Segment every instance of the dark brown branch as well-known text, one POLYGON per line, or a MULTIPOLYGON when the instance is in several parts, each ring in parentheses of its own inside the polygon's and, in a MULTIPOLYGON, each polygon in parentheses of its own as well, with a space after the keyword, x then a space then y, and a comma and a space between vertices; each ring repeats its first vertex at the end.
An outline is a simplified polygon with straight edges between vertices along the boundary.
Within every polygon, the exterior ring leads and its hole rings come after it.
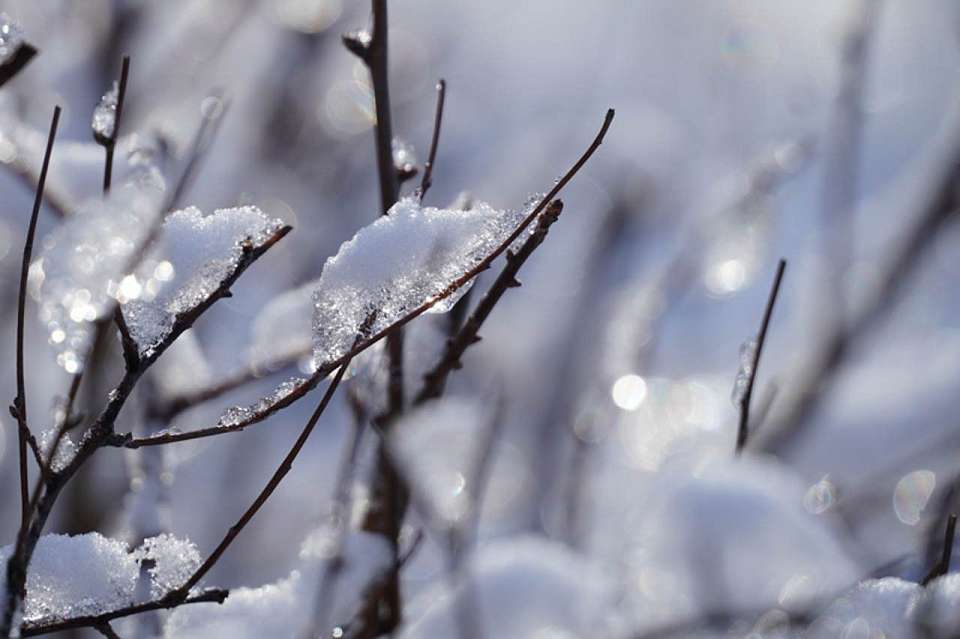
MULTIPOLYGON (((284 398, 255 413, 249 418, 231 427, 218 426, 202 429, 201 437, 239 430, 262 421, 274 413, 294 403, 303 397, 333 371, 394 331, 420 316, 437 303, 447 298, 472 279, 489 268, 493 261, 509 248, 582 167, 599 147, 614 117, 614 112, 611 108, 607 113, 603 125, 592 143, 576 162, 555 184, 508 237, 493 251, 471 269, 451 282, 447 287, 395 322, 371 336, 363 338, 346 353, 318 367, 312 375, 284 398)), ((111 440, 108 444, 132 447, 170 443, 198 437, 191 434, 194 430, 174 435, 167 435, 162 442, 152 438, 133 439, 130 435, 119 436, 111 440)))
POLYGON ((527 239, 516 253, 508 252, 506 265, 485 295, 457 333, 448 342, 439 361, 424 376, 424 382, 414 401, 415 405, 421 404, 430 399, 440 397, 444 390, 447 378, 452 371, 462 368, 461 359, 467 348, 481 340, 478 333, 484 322, 507 290, 520 286, 520 282, 516 278, 521 267, 544 240, 551 225, 557 220, 563 209, 563 202, 555 199, 543 213, 534 232, 527 239))
POLYGON ((103 179, 103 192, 107 193, 111 189, 113 166, 113 161, 116 144, 118 138, 128 79, 130 58, 126 54, 122 59, 120 79, 118 85, 117 102, 114 115, 114 125, 112 133, 109 137, 104 137, 95 131, 94 136, 96 142, 105 148, 105 163, 103 179))
POLYGON ((2 65, 0 65, 0 88, 4 85, 19 73, 33 58, 39 52, 36 48, 27 43, 22 43, 12 58, 2 65))
POLYGON ((739 423, 735 453, 739 455, 746 444, 749 433, 749 427, 750 405, 760 359, 773 309, 776 302, 786 265, 786 261, 782 258, 778 264, 776 274, 767 301, 760 329, 756 339, 756 347, 752 357, 751 368, 748 373, 746 387, 739 402, 739 423))
POLYGON ((204 562, 182 586, 168 595, 169 599, 175 601, 186 597, 191 590, 217 562, 236 537, 251 520, 273 493, 292 468, 294 462, 332 398, 343 377, 349 362, 340 367, 317 407, 288 453, 264 488, 251 505, 243 514, 235 525, 231 527, 218 546, 204 562))
POLYGON ((29 502, 27 456, 27 443, 32 436, 28 426, 26 400, 24 351, 25 315, 28 277, 37 223, 54 142, 62 108, 56 106, 53 113, 41 170, 23 252, 18 298, 16 356, 16 373, 17 393, 12 410, 15 414, 18 424, 18 432, 21 508, 21 531, 28 525, 29 513, 28 508, 29 502))
POLYGON ((944 541, 941 558, 930 570, 920 583, 924 586, 928 586, 931 582, 949 572, 951 560, 952 551, 954 543, 957 518, 956 514, 951 513, 948 518, 945 532, 944 541))
POLYGON ((441 128, 443 112, 445 102, 446 84, 445 80, 441 78, 437 83, 436 87, 437 93, 437 100, 433 130, 428 157, 424 165, 424 169, 420 185, 416 194, 418 200, 422 203, 426 193, 432 184, 432 175, 435 163, 441 128))
POLYGON ((136 604, 97 615, 79 617, 43 624, 25 624, 22 629, 22 637, 31 637, 73 629, 88 627, 96 628, 117 619, 155 610, 169 609, 185 605, 203 603, 215 603, 222 604, 229 595, 229 591, 224 589, 210 589, 178 601, 169 601, 165 598, 144 603, 136 604))

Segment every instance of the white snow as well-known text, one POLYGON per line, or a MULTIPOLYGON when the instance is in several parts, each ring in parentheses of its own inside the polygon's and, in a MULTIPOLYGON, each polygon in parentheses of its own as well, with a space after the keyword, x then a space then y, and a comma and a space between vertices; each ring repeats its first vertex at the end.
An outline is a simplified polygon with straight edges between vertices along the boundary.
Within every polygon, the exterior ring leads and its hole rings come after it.
MULTIPOLYGON (((371 334, 382 330, 446 289, 449 284, 466 273, 491 253, 513 232, 528 210, 500 211, 480 201, 469 211, 422 207, 413 199, 405 198, 394 205, 389 212, 358 232, 351 240, 343 244, 336 255, 327 260, 314 295, 314 357, 318 366, 334 360, 348 352, 368 316, 377 311, 370 330, 371 334)), ((440 310, 449 310, 456 299, 448 298, 438 304, 440 310)))
MULTIPOLYGON (((27 622, 61 619, 74 616, 95 614, 133 603, 135 589, 139 573, 139 567, 136 556, 128 552, 126 545, 121 542, 104 537, 97 532, 73 536, 53 534, 43 535, 38 542, 28 571, 27 594, 24 618, 27 622)), ((0 551, 0 563, 6 575, 6 562, 13 550, 13 546, 5 546, 0 551)))
POLYGON ((144 540, 137 552, 138 559, 154 562, 148 570, 151 580, 150 596, 155 599, 163 596, 184 584, 202 563, 201 556, 195 544, 191 540, 178 538, 168 533, 164 533, 144 540))
POLYGON ((5 13, 0 13, 0 65, 5 64, 13 58, 24 42, 24 33, 22 27, 9 16, 5 13))
POLYGON ((177 315, 187 312, 209 297, 237 267, 242 254, 242 244, 248 240, 255 248, 267 240, 283 224, 278 220, 271 220, 258 207, 246 206, 219 210, 206 217, 195 206, 171 213, 164 222, 159 241, 135 276, 129 276, 117 284, 113 292, 122 304, 124 317, 141 355, 148 355, 170 332, 177 315))
POLYGON ((404 416, 390 432, 388 443, 400 470, 411 484, 411 489, 427 503, 431 515, 440 520, 432 523, 453 527, 468 514, 474 502, 477 488, 468 483, 473 480, 474 469, 482 450, 485 431, 489 424, 488 409, 476 399, 448 396, 428 403, 404 416))
POLYGON ((113 137, 116 126, 116 113, 118 102, 118 97, 119 90, 117 82, 114 82, 112 86, 101 98, 94 110, 91 125, 93 132, 98 136, 109 139, 113 137))

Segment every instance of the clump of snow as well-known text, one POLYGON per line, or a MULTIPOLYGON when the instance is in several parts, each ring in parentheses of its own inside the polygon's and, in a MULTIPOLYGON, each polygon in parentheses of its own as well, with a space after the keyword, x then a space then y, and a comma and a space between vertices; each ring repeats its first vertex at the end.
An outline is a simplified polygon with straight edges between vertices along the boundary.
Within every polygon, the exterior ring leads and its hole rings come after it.
POLYGON ((465 517, 473 506, 477 487, 468 484, 473 480, 474 470, 482 451, 485 430, 489 422, 488 410, 477 400, 464 397, 444 397, 410 412, 390 431, 389 442, 390 449, 400 469, 418 495, 427 502, 431 515, 440 520, 435 523, 453 527, 465 517))
POLYGON ((429 590, 410 604, 406 626, 400 635, 403 639, 427 639, 459 636, 457 621, 457 606, 463 603, 458 599, 470 592, 479 607, 480 637, 564 637, 613 636, 610 625, 614 615, 614 593, 611 582, 599 567, 560 544, 540 537, 521 536, 492 542, 483 547, 469 563, 468 576, 474 586, 468 591, 460 590, 452 592, 443 584, 429 590))
MULTIPOLYGON (((133 603, 139 572, 137 557, 129 552, 124 543, 104 537, 96 532, 73 536, 53 534, 43 535, 38 542, 28 572, 24 620, 28 622, 48 621, 83 615, 93 615, 133 603)), ((6 575, 6 563, 13 551, 13 546, 0 547, 0 566, 6 575)))
MULTIPOLYGON (((164 637, 182 639, 258 639, 262 637, 301 637, 313 624, 314 604, 323 570, 327 569, 329 556, 325 545, 309 537, 301 552, 301 567, 277 582, 256 588, 233 588, 224 604, 201 604, 177 608, 170 616, 164 628, 164 637)), ((329 608, 334 623, 346 623, 355 613, 365 587, 385 572, 392 560, 391 550, 384 537, 355 531, 345 537, 342 556, 344 563, 329 608)))
POLYGON ((5 64, 13 58, 23 44, 24 40, 24 33, 22 27, 8 15, 5 13, 0 13, 0 65, 5 64))
POLYGON ((95 321, 103 318, 114 309, 115 300, 121 297, 129 286, 122 271, 128 267, 133 251, 143 242, 158 212, 162 190, 155 183, 132 181, 113 189, 107 198, 90 201, 43 240, 41 254, 30 267, 31 292, 40 302, 39 316, 47 330, 49 342, 57 352, 57 361, 66 371, 72 373, 81 370, 95 321))
POLYGON ((112 86, 101 98, 94 110, 91 125, 94 134, 100 138, 111 139, 114 134, 116 126, 116 114, 118 102, 118 96, 119 90, 117 82, 114 82, 112 86))
POLYGON ((146 538, 137 552, 138 559, 152 563, 148 570, 151 578, 151 597, 155 599, 163 596, 184 584, 201 565, 201 556, 195 544, 187 539, 181 539, 166 533, 154 537, 146 538))
MULTIPOLYGON (((389 326, 447 288, 490 254, 515 230, 529 210, 500 211, 483 202, 475 203, 471 210, 442 209, 420 206, 415 199, 405 198, 395 204, 388 213, 360 231, 326 262, 314 295, 314 360, 319 367, 348 352, 368 317, 375 313, 369 333, 375 333, 389 326)), ((438 303, 438 311, 449 310, 456 300, 454 295, 438 303)))
POLYGON ((73 459, 78 449, 76 444, 72 439, 68 433, 65 433, 57 444, 55 453, 51 459, 52 448, 61 427, 58 426, 42 431, 38 439, 39 446, 46 460, 50 467, 54 472, 58 472, 68 465, 73 459))
POLYGON ((160 238, 150 257, 136 275, 129 275, 119 282, 114 294, 121 302, 125 320, 142 356, 148 356, 159 343, 169 335, 177 316, 190 310, 208 298, 237 267, 243 251, 243 243, 248 242, 255 247, 261 245, 283 225, 280 220, 267 218, 259 208, 252 206, 218 210, 209 217, 193 206, 170 214, 164 222, 160 238))

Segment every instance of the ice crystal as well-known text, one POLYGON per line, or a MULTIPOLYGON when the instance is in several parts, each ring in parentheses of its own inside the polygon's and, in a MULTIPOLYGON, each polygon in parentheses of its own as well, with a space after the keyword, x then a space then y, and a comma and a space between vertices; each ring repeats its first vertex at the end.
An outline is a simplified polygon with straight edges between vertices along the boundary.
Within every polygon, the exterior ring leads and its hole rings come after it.
POLYGON ((187 539, 181 539, 169 534, 163 534, 146 539, 137 551, 138 559, 150 562, 148 570, 151 578, 151 597, 155 599, 163 596, 184 584, 201 564, 201 556, 195 544, 187 539))

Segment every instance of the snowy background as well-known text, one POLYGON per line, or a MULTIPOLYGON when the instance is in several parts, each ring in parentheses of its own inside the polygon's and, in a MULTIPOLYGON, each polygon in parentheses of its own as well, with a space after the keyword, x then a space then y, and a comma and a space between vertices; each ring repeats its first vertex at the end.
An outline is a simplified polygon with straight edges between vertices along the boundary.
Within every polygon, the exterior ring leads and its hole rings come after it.
MULTIPOLYGON (((778 258, 789 262, 760 367, 754 407, 778 389, 762 429, 776 430, 778 403, 786 403, 824 332, 862 300, 917 214, 926 181, 957 131, 956 79, 960 61, 960 8, 949 0, 880 3, 868 35, 860 105, 862 142, 850 144, 842 121, 845 51, 868 2, 762 0, 453 2, 390 0, 390 49, 394 132, 424 161, 430 139, 437 78, 449 83, 442 137, 428 205, 446 207, 464 191, 498 209, 520 209, 531 195, 547 190, 590 142, 609 106, 618 112, 601 150, 563 193, 564 213, 490 318, 440 401, 406 417, 396 449, 402 466, 437 506, 439 524, 410 515, 404 538, 457 521, 466 469, 495 405, 503 404, 477 541, 465 570, 473 586, 451 594, 443 548, 430 533, 402 571, 406 637, 456 636, 457 598, 475 594, 484 637, 634 636, 711 612, 731 612, 711 636, 781 636, 788 613, 817 619, 804 636, 907 637, 918 621, 960 610, 960 582, 949 576, 925 591, 915 583, 929 570, 928 539, 943 537, 943 497, 959 473, 955 390, 960 382, 960 287, 956 286, 959 231, 948 223, 927 249, 890 311, 856 341, 821 403, 777 457, 752 449, 733 459, 738 413, 730 398, 744 343, 756 333, 778 258), (855 162, 852 209, 833 193, 847 152, 855 162)), ((47 191, 71 213, 100 190, 103 151, 90 138, 92 110, 117 75, 122 53, 133 59, 121 133, 149 141, 168 182, 202 118, 229 102, 220 131, 181 202, 207 212, 252 204, 295 230, 254 265, 153 370, 117 421, 121 432, 209 427, 231 406, 253 404, 290 376, 309 372, 309 356, 276 372, 263 364, 279 352, 310 352, 309 294, 330 255, 380 215, 373 136, 373 98, 366 67, 341 44, 340 34, 369 24, 369 4, 357 0, 4 2, 0 8, 17 21, 41 54, 0 93, 0 261, 2 385, 13 398, 16 297, 21 251, 33 194, 21 167, 37 169, 53 105, 64 108, 47 191), (147 418, 150 397, 189 392, 252 365, 261 378, 158 425, 147 418)), ((46 541, 51 556, 102 557, 129 591, 137 569, 124 551, 161 532, 194 542, 171 561, 170 575, 209 553, 269 478, 318 400, 318 392, 244 432, 140 451, 101 450, 64 492, 46 529, 49 533, 99 533, 114 540, 46 541)), ((296 636, 308 621, 331 542, 335 480, 350 440, 353 418, 342 387, 292 472, 203 583, 237 589, 221 609, 211 603, 115 628, 121 636, 296 636)), ((69 381, 62 348, 39 315, 42 301, 27 308, 27 390, 35 430, 49 429, 69 381)), ((0 544, 14 543, 18 523, 16 422, 4 414, 0 428, 0 544)), ((383 549, 360 534, 345 541, 346 567, 330 615, 345 617, 383 549)), ((445 315, 424 315, 407 330, 409 368, 427 367, 441 347, 445 315)), ((95 415, 123 368, 117 355, 85 380, 78 408, 95 415)), ((377 441, 368 430, 351 487, 353 511, 363 511, 377 441)), ((40 216, 36 257, 56 244, 62 218, 48 205, 40 216)), ((380 362, 374 354, 345 386, 369 394, 380 362)), ((211 249, 218 242, 188 227, 172 253, 211 249)), ((476 282, 474 301, 492 280, 502 261, 476 282)), ((126 171, 123 137, 116 160, 126 171)))

